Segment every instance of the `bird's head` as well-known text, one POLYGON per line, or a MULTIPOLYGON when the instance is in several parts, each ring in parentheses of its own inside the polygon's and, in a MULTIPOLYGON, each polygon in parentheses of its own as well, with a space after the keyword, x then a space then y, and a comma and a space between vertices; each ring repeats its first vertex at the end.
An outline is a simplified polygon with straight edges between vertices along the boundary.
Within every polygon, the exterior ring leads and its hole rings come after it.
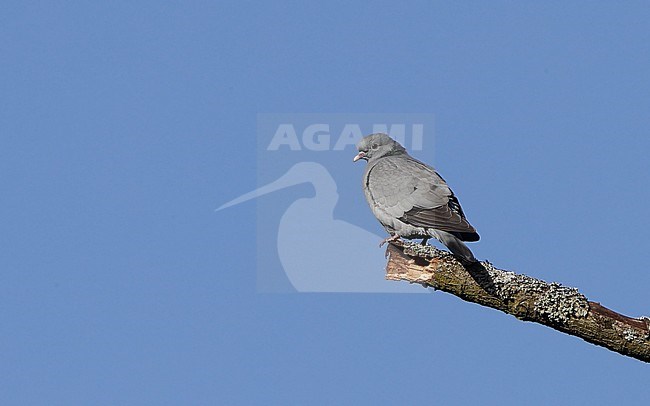
POLYGON ((367 161, 376 159, 381 157, 405 153, 404 147, 384 133, 375 133, 367 136, 360 140, 357 146, 359 153, 354 157, 353 162, 363 159, 367 161))

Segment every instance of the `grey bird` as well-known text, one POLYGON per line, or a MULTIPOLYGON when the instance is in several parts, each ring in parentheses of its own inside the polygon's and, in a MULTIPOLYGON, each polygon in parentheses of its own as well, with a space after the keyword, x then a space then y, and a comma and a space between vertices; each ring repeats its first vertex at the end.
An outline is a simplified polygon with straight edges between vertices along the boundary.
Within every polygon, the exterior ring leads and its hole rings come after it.
POLYGON ((473 254, 463 241, 472 242, 477 241, 481 238, 473 226, 468 222, 457 198, 444 180, 433 168, 411 157, 402 145, 385 134, 377 133, 364 137, 357 145, 358 152, 353 161, 366 160, 367 164, 363 177, 363 188, 366 199, 374 215, 390 235, 380 245, 400 238, 411 239, 422 239, 424 245, 431 236, 444 244, 451 252, 466 261, 472 263, 477 262, 473 254))

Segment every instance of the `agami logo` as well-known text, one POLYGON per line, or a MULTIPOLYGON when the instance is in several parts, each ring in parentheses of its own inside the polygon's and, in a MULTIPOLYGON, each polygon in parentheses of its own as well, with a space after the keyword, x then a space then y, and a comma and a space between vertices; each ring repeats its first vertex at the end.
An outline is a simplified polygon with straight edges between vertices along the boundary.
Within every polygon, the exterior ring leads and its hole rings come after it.
MULTIPOLYGON (((319 123, 307 125, 299 132, 294 124, 288 123, 281 123, 277 128, 267 148, 268 151, 276 151, 282 148, 286 148, 292 151, 299 151, 303 148, 313 151, 342 151, 348 146, 354 146, 365 135, 372 133, 386 133, 401 144, 405 146, 407 135, 407 124, 372 124, 372 131, 363 132, 360 124, 346 123, 340 131, 333 133, 332 125, 325 123, 319 123)), ((409 124, 410 144, 410 150, 422 150, 424 124, 420 123, 409 124)))
POLYGON ((258 119, 257 177, 258 187, 222 205, 218 211, 254 200, 256 204, 257 234, 257 289, 266 292, 364 292, 387 293, 422 293, 427 291, 418 287, 386 281, 383 270, 385 265, 384 250, 378 246, 385 236, 368 209, 361 187, 362 166, 354 165, 352 159, 357 153, 355 144, 367 134, 385 132, 412 151, 422 150, 425 143, 429 149, 433 142, 433 114, 259 114, 258 119), (364 215, 367 221, 359 221, 364 215))

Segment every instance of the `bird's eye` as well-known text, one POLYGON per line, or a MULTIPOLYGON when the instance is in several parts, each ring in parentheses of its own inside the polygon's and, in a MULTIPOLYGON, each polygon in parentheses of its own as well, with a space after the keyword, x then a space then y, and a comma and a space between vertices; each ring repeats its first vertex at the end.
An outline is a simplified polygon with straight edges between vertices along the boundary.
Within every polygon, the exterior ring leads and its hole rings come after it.
POLYGON ((378 144, 372 144, 371 148, 373 149, 377 149, 378 148, 378 144))

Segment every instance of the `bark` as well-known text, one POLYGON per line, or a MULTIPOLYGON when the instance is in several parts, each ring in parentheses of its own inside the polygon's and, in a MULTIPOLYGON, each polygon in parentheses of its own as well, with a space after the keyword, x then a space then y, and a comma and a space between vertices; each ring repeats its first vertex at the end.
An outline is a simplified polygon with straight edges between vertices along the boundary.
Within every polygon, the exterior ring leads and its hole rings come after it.
POLYGON ((523 320, 539 323, 627 356, 650 363, 650 317, 633 318, 619 314, 595 302, 590 301, 576 289, 556 283, 549 283, 524 275, 498 269, 488 262, 464 265, 451 254, 430 246, 398 242, 390 243, 385 254, 389 257, 386 272, 386 279, 416 283, 452 294, 464 300, 499 310, 523 320))

